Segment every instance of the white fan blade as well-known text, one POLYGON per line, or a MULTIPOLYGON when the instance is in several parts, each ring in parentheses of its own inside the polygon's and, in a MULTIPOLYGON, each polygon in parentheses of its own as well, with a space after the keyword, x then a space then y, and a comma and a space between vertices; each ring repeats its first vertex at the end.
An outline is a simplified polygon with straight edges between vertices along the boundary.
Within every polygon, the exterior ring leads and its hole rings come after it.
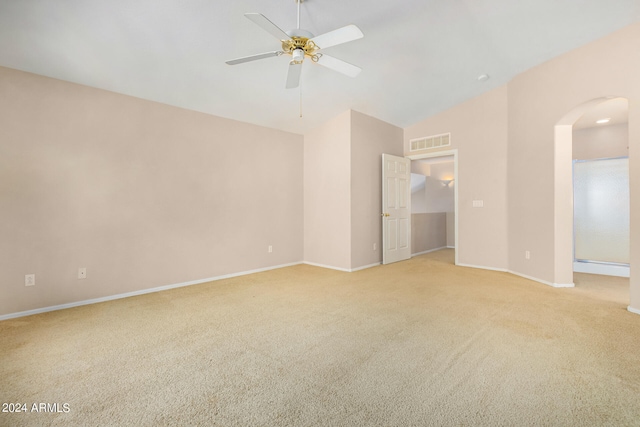
POLYGON ((310 40, 316 45, 318 49, 323 49, 340 44, 359 39, 365 36, 357 26, 352 24, 329 32, 315 37, 310 40))
POLYGON ((286 88, 289 89, 298 87, 300 80, 302 67, 302 63, 297 63, 292 61, 289 66, 286 83, 286 88))
POLYGON ((346 75, 350 77, 355 77, 361 72, 361 68, 336 58, 324 54, 318 59, 317 63, 335 71, 339 72, 346 75))
POLYGON ((289 40, 290 38, 286 33, 267 18, 263 15, 258 13, 246 13, 245 16, 263 29, 271 34, 279 40, 289 40))
POLYGON ((275 56, 279 56, 284 53, 281 51, 273 51, 275 52, 270 52, 258 54, 226 61, 226 64, 230 65, 234 65, 243 63, 262 59, 275 56))

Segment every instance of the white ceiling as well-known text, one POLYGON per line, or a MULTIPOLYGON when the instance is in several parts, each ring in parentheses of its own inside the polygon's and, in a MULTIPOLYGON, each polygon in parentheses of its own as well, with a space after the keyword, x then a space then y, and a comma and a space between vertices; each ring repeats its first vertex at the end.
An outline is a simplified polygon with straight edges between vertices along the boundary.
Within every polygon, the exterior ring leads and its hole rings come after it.
POLYGON ((242 15, 247 12, 260 12, 286 31, 296 27, 296 0, 0 0, 0 65, 229 118, 299 133, 303 133, 350 108, 404 128, 472 97, 508 82, 511 78, 533 66, 640 20, 640 0, 407 0, 403 2, 351 0, 304 0, 301 12, 301 27, 316 35, 353 23, 363 30, 365 38, 327 49, 326 53, 364 68, 355 80, 307 61, 304 65, 301 85, 303 118, 299 118, 300 91, 284 89, 288 57, 276 57, 231 67, 224 60, 280 49, 278 41, 242 15), (492 77, 486 82, 477 81, 478 76, 485 73, 492 77))

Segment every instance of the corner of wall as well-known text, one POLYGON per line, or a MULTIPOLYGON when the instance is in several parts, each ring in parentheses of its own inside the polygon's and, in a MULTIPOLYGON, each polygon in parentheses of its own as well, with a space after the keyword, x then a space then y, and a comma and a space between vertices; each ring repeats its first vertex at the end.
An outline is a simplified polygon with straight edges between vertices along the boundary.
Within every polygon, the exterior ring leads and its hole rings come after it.
POLYGON ((382 202, 382 172, 381 157, 383 153, 402 156, 402 140, 403 130, 397 126, 351 109, 351 126, 350 142, 351 158, 350 162, 351 212, 350 226, 351 244, 351 271, 365 267, 378 264, 382 261, 382 227, 380 217, 382 202))

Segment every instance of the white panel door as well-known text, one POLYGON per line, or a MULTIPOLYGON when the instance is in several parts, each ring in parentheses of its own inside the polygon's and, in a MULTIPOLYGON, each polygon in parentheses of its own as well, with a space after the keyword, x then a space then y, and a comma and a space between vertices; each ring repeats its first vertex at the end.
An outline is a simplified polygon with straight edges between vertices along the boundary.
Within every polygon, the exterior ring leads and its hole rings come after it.
POLYGON ((386 264, 411 258, 411 226, 410 159, 384 154, 382 154, 382 212, 383 234, 383 264, 386 264))

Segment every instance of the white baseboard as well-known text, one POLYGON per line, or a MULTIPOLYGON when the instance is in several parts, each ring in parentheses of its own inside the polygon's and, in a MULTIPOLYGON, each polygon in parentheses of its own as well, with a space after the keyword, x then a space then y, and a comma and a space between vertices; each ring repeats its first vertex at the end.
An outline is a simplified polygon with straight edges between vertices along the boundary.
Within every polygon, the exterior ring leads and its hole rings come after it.
POLYGON ((446 248, 453 249, 455 249, 455 246, 446 246, 446 248))
POLYGON ((345 272, 354 272, 373 267, 377 266, 381 264, 380 262, 350 269, 337 267, 333 266, 316 263, 305 261, 304 260, 303 264, 329 269, 345 272))
POLYGON ((508 272, 508 269, 489 267, 485 266, 481 266, 466 264, 458 263, 460 264, 455 264, 458 266, 471 268, 487 270, 493 271, 504 272, 508 272))
POLYGON ((640 309, 636 309, 631 307, 632 306, 628 306, 627 309, 629 311, 635 314, 639 314, 640 316, 640 309))
POLYGON ((47 307, 7 314, 5 315, 0 315, 0 321, 43 313, 92 304, 100 303, 118 299, 158 292, 188 286, 210 282, 230 278, 251 274, 282 268, 302 264, 302 262, 296 262, 287 264, 280 265, 245 271, 241 272, 190 281, 135 291, 126 293, 97 298, 47 307))
POLYGON ((553 283, 546 281, 530 276, 506 269, 481 266, 465 264, 455 264, 458 266, 472 268, 494 271, 501 272, 505 272, 534 281, 550 286, 557 288, 566 288, 575 287, 575 283, 565 284, 561 284, 553 283))
POLYGON ((412 254, 411 253, 411 257, 417 256, 433 252, 448 248, 445 246, 441 247, 440 247, 433 249, 412 254))
POLYGON ((305 261, 303 261, 303 264, 309 265, 317 267, 335 270, 345 272, 351 272, 351 270, 349 269, 332 266, 317 263, 305 261))
POLYGON ((575 287, 575 283, 572 282, 572 283, 563 284, 553 283, 550 285, 556 288, 573 288, 575 287))
POLYGON ((380 261, 379 263, 375 263, 367 265, 354 268, 349 271, 354 272, 370 268, 375 267, 381 265, 380 261))
POLYGON ((546 281, 545 281, 541 279, 530 276, 524 274, 509 270, 506 271, 510 273, 533 281, 534 281, 550 286, 557 288, 570 288, 575 287, 575 283, 563 284, 554 283, 546 281))
POLYGON ((573 271, 575 272, 593 274, 613 276, 620 277, 630 277, 630 266, 613 265, 591 262, 573 262, 573 271))

